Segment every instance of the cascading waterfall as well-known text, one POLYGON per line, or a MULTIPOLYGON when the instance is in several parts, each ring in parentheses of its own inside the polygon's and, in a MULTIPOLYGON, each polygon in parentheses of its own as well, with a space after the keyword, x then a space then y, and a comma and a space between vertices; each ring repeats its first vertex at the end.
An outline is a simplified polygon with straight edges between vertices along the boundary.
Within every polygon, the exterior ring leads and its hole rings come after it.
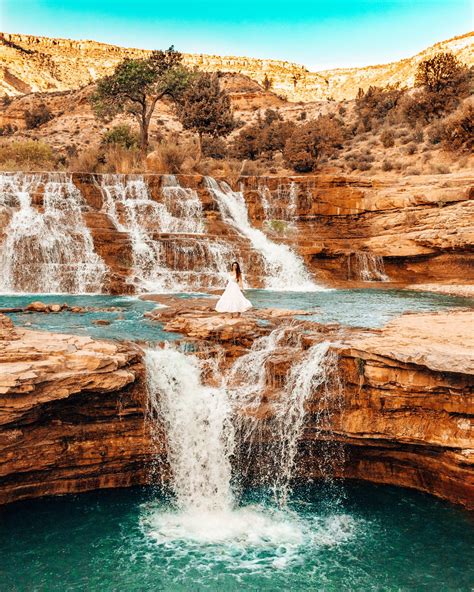
POLYGON ((168 349, 149 350, 146 355, 146 364, 148 372, 149 398, 149 414, 152 419, 152 426, 157 417, 164 426, 168 450, 167 454, 172 473, 172 486, 178 508, 184 511, 197 511, 228 510, 232 505, 230 457, 233 451, 233 430, 231 422, 230 402, 224 389, 202 385, 201 371, 197 358, 172 349, 168 349))
POLYGON ((164 204, 169 215, 164 218, 161 227, 161 232, 182 233, 204 233, 206 228, 204 216, 201 202, 195 190, 181 187, 176 176, 172 175, 164 175, 162 182, 162 194, 164 198, 164 204))
POLYGON ((272 194, 267 185, 259 185, 258 190, 265 216, 265 226, 271 232, 275 232, 281 234, 285 234, 289 231, 294 231, 297 208, 298 194, 298 185, 292 181, 289 186, 280 184, 277 189, 275 198, 272 194))
MULTIPOLYGON (((294 474, 297 451, 306 420, 306 405, 311 397, 317 393, 313 406, 312 431, 319 436, 330 431, 334 409, 339 410, 342 398, 342 388, 337 371, 337 357, 328 341, 319 342, 302 353, 300 334, 282 327, 255 341, 250 351, 236 361, 230 370, 227 379, 227 389, 231 396, 236 414, 237 433, 245 443, 244 450, 245 458, 240 459, 242 470, 251 472, 256 457, 260 479, 272 487, 276 499, 280 505, 285 505, 290 489, 291 480, 294 474), (296 361, 286 376, 275 379, 269 372, 269 363, 282 352, 296 361)), ((330 480, 336 464, 342 462, 342 449, 337 445, 327 446, 323 443, 318 460, 318 467, 323 477, 330 480)))
POLYGON ((231 255, 229 247, 222 241, 199 236, 205 229, 205 225, 201 202, 194 190, 181 188, 176 177, 171 175, 164 176, 162 189, 163 203, 157 202, 151 197, 147 183, 143 176, 104 175, 101 181, 101 187, 104 197, 104 210, 109 216, 117 229, 130 235, 133 259, 133 273, 130 280, 137 288, 152 292, 174 292, 187 291, 204 286, 215 287, 222 285, 231 255), (177 235, 172 238, 161 238, 156 235, 167 233, 177 235))
POLYGON ((364 281, 389 281, 389 277, 385 272, 383 257, 364 251, 358 251, 354 253, 354 262, 351 261, 352 257, 348 257, 348 274, 350 279, 354 274, 357 279, 364 281))
POLYGON ((96 254, 91 234, 84 221, 82 213, 86 206, 81 194, 72 181, 71 176, 61 173, 40 174, 4 173, 0 175, 0 207, 10 218, 5 230, 0 257, 0 291, 5 292, 71 293, 91 293, 100 292, 108 269, 102 259, 96 254), (42 193, 42 208, 35 207, 34 198, 42 193))
MULTIPOLYGON (((331 514, 314 522, 301 521, 285 504, 287 489, 279 499, 279 507, 262 502, 247 505, 238 498, 240 475, 233 474, 233 457, 239 448, 247 446, 247 441, 239 440, 238 417, 246 410, 240 408, 241 400, 227 384, 207 386, 202 377, 213 365, 213 359, 202 360, 177 350, 166 348, 146 352, 149 397, 148 420, 159 444, 166 442, 174 505, 174 510, 162 504, 159 499, 143 505, 141 526, 145 534, 169 552, 171 558, 182 557, 184 570, 208 570, 213 564, 254 571, 280 569, 299 561, 302 549, 331 545, 348 540, 352 535, 353 525, 349 517, 342 514, 331 514)), ((282 438, 277 451, 276 464, 283 462, 289 466, 279 468, 283 479, 290 480, 298 441, 304 422, 305 401, 326 379, 325 368, 328 344, 324 343, 312 347, 290 373, 286 393, 292 397, 275 408, 276 418, 271 426, 273 439, 282 438)), ((260 350, 270 350, 280 342, 284 333, 280 331, 272 336, 260 350)), ((251 376, 247 381, 247 397, 250 391, 251 376)), ((258 372, 266 365, 261 354, 262 363, 258 372)), ((219 373, 211 372, 214 378, 219 373)), ((277 488, 281 480, 274 483, 277 488)))
POLYGON ((206 176, 206 183, 209 190, 216 200, 222 217, 226 223, 231 225, 242 235, 249 239, 254 249, 261 254, 264 264, 265 288, 283 291, 311 291, 322 290, 325 289, 315 284, 305 266, 302 258, 286 245, 273 242, 260 230, 253 227, 249 220, 247 205, 241 192, 234 192, 227 183, 206 176))

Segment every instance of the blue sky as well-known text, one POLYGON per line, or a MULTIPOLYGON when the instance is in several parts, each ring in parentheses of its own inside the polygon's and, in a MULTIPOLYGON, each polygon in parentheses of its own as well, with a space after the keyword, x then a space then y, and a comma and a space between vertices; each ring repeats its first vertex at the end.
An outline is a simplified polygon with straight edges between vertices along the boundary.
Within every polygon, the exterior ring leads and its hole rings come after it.
POLYGON ((410 56, 435 42, 468 32, 473 29, 473 4, 471 0, 325 0, 167 0, 0 0, 0 30, 77 39, 92 39, 125 46, 147 48, 165 48, 172 44, 178 49, 185 52, 284 59, 304 64, 311 70, 345 66, 356 66, 387 62, 410 56))

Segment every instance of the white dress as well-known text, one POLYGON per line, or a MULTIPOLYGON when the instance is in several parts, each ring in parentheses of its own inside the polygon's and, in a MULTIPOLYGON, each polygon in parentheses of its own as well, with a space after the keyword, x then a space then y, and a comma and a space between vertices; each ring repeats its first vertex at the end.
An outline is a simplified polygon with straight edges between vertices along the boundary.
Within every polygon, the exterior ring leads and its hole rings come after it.
POLYGON ((216 304, 215 310, 221 313, 225 312, 232 313, 241 313, 251 308, 252 306, 251 302, 243 295, 237 282, 234 275, 231 274, 224 292, 216 304))

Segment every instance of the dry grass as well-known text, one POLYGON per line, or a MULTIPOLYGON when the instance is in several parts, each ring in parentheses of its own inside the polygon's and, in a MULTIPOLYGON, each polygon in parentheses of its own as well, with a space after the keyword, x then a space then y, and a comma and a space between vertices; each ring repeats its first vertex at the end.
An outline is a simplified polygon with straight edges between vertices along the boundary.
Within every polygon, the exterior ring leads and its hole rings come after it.
POLYGON ((51 146, 43 142, 31 140, 26 141, 6 142, 0 143, 0 169, 6 171, 30 171, 47 170, 60 168, 61 164, 56 158, 51 146))

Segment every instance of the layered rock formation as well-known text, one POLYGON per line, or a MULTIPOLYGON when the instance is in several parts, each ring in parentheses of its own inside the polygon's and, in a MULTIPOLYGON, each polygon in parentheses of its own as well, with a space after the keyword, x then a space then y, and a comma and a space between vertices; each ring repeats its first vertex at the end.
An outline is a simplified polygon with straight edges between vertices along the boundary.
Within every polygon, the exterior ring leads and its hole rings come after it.
MULTIPOLYGON (((270 178, 246 177, 235 184, 242 187, 251 223, 265 232, 275 243, 287 243, 301 255, 320 284, 358 286, 360 281, 390 279, 401 284, 448 282, 462 285, 473 283, 474 207, 473 178, 466 175, 454 174, 379 181, 333 175, 270 178), (382 267, 383 274, 372 268, 376 264, 382 267)), ((176 272, 197 272, 209 265, 206 241, 220 241, 242 260, 250 286, 262 287, 262 259, 248 239, 223 220, 218 205, 202 176, 178 176, 181 187, 194 190, 201 202, 205 233, 199 236, 160 230, 156 225, 153 229, 153 239, 163 246, 163 262, 176 272)), ((86 174, 72 174, 72 182, 80 191, 85 204, 82 216, 92 235, 96 252, 109 267, 103 290, 115 293, 131 292, 133 288, 129 279, 133 273, 132 236, 123 229, 118 229, 109 215, 105 204, 100 175, 86 174)), ((162 187, 164 176, 148 175, 145 180, 150 199, 158 203, 164 202, 162 187)), ((3 208, 0 220, 0 242, 5 239, 12 210, 3 208)), ((43 196, 41 187, 32 197, 33 205, 41 211, 43 196)), ((210 288, 207 277, 203 275, 203 285, 195 284, 194 288, 210 288)), ((121 177, 125 187, 128 178, 133 183, 134 177, 121 177)))
MULTIPOLYGON (((284 61, 228 56, 195 55, 185 54, 183 63, 207 71, 220 71, 244 75, 261 84, 266 76, 272 81, 272 91, 294 101, 311 101, 331 98, 336 100, 353 99, 360 87, 366 89, 371 85, 384 86, 388 83, 412 86, 417 63, 439 51, 451 51, 469 66, 474 64, 472 45, 473 34, 469 33, 437 44, 410 58, 388 64, 360 68, 338 69, 321 72, 309 72, 304 66, 284 61)), ((127 57, 142 58, 149 55, 149 51, 120 47, 92 41, 78 41, 19 34, 2 33, 0 39, 0 64, 3 74, 1 81, 2 91, 11 94, 75 89, 88 84, 111 72, 120 61, 127 57)))
POLYGON ((145 482, 147 475, 146 463, 150 460, 151 452, 144 423, 144 409, 146 405, 146 392, 143 380, 143 363, 137 346, 96 341, 86 337, 13 329, 4 316, 0 316, 0 504, 33 497, 70 493, 108 487, 119 487, 145 482))
MULTIPOLYGON (((444 313, 405 315, 378 331, 349 330, 341 333, 338 328, 307 322, 288 325, 289 342, 273 352, 266 362, 266 379, 255 414, 263 419, 272 415, 272 402, 280 397, 279 386, 300 354, 290 342, 305 328, 301 345, 305 349, 322 339, 333 341, 338 362, 334 370, 342 384, 342 400, 327 398, 324 404, 331 409, 330 424, 321 427, 319 390, 308 400, 306 423, 297 464, 300 477, 320 476, 319 448, 325 441, 342 442, 346 451, 343 462, 333 466, 337 476, 416 488, 468 507, 474 507, 473 434, 472 418, 474 387, 472 313, 461 311, 444 313)), ((0 504, 35 497, 148 482, 151 461, 164 453, 164 437, 152 443, 145 419, 147 397, 141 353, 135 345, 95 341, 91 339, 15 329, 4 317, 0 317, 0 446, 0 504)), ((262 312, 230 322, 224 315, 211 315, 202 302, 189 305, 187 314, 182 305, 169 303, 168 316, 172 325, 189 335, 198 356, 218 356, 224 373, 235 358, 247 352, 254 339, 284 322, 285 313, 262 312), (256 321, 259 314, 270 323, 264 326, 256 321), (228 325, 228 338, 219 330, 228 325)))

